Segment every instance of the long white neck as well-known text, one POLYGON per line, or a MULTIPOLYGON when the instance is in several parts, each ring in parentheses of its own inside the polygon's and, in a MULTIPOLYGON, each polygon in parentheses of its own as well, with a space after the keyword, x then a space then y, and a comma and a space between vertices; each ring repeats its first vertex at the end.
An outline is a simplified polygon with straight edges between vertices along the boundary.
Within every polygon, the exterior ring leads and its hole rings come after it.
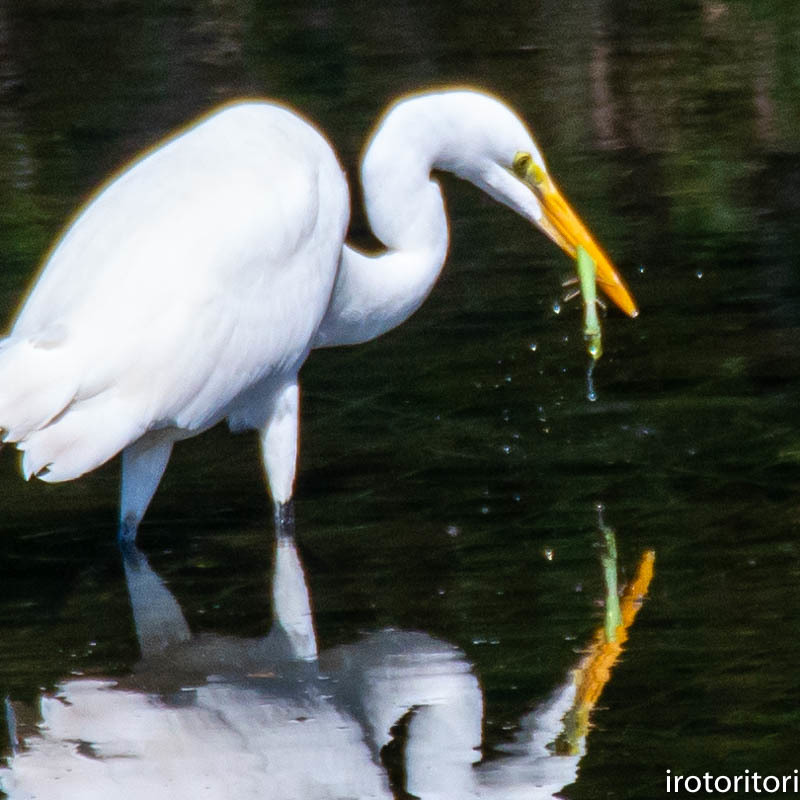
POLYGON ((428 104, 412 101, 395 107, 380 126, 364 156, 361 173, 367 215, 375 236, 386 246, 386 251, 377 255, 367 255, 346 244, 343 250, 336 281, 329 306, 314 343, 315 347, 360 343, 374 338, 402 323, 422 304, 438 278, 446 257, 448 245, 448 222, 439 184, 430 177, 435 167, 446 168, 447 126, 441 114, 431 114, 428 104))

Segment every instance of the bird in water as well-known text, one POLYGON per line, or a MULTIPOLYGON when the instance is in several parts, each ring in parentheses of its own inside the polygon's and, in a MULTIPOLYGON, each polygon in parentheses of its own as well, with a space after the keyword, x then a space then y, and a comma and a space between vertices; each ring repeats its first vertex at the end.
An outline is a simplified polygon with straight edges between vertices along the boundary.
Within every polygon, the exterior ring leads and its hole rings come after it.
POLYGON ((274 102, 240 101, 223 106, 143 155, 107 183, 74 218, 51 251, 7 336, 0 341, 0 426, 3 440, 22 450, 22 473, 51 483, 75 479, 122 453, 119 537, 132 540, 164 472, 175 441, 199 434, 225 419, 232 430, 257 429, 279 536, 293 533, 292 500, 298 441, 298 372, 312 349, 365 342, 401 324, 422 304, 440 274, 448 249, 448 224, 441 188, 431 171, 444 170, 470 182, 541 229, 573 258, 582 246, 595 261, 599 288, 629 316, 637 315, 636 303, 611 263, 558 190, 525 123, 501 100, 477 90, 443 89, 403 97, 387 110, 367 144, 361 166, 364 205, 373 233, 386 249, 371 255, 345 244, 350 210, 348 186, 338 159, 325 137, 297 113, 274 102))

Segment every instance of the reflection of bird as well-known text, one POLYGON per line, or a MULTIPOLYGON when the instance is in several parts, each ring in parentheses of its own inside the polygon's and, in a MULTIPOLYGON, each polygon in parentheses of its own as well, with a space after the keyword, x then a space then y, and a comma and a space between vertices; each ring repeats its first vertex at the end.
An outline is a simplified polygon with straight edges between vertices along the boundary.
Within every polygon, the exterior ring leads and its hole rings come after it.
POLYGON ((624 311, 635 316, 635 303, 612 266, 555 187, 531 135, 516 115, 498 100, 476 91, 450 90, 417 95, 394 105, 379 125, 363 158, 362 177, 369 223, 387 250, 371 257, 343 245, 348 219, 348 189, 330 144, 301 118, 281 106, 259 102, 236 103, 220 110, 143 157, 104 188, 74 221, 51 253, 9 336, 0 343, 0 423, 5 439, 23 451, 23 474, 53 482, 74 479, 123 451, 120 534, 132 538, 163 474, 174 442, 199 433, 225 418, 232 429, 257 428, 279 528, 290 529, 298 427, 298 370, 312 348, 368 341, 404 321, 425 299, 442 268, 448 244, 447 221, 439 185, 430 177, 433 169, 446 170, 468 180, 539 227, 572 256, 581 244, 597 263, 599 285, 624 311))
MULTIPOLYGON (((0 769, 0 788, 13 800, 41 797, 76 798, 171 798, 369 798, 418 797, 432 800, 503 799, 549 800, 576 779, 588 732, 588 714, 611 673, 606 647, 598 643, 584 656, 573 677, 554 690, 537 710, 524 714, 513 737, 499 746, 492 759, 481 759, 483 694, 471 664, 457 647, 422 632, 386 629, 317 654, 309 592, 292 538, 279 536, 273 563, 272 592, 273 626, 268 636, 246 639, 209 633, 193 635, 176 599, 132 541, 122 544, 125 573, 142 659, 132 674, 112 680, 72 678, 60 685, 57 696, 43 695, 40 704, 42 725, 30 726, 31 713, 22 704, 7 702, 8 725, 14 753, 0 769), (568 740, 569 750, 554 746, 568 740)), ((648 570, 623 596, 629 626, 647 588, 648 570)))

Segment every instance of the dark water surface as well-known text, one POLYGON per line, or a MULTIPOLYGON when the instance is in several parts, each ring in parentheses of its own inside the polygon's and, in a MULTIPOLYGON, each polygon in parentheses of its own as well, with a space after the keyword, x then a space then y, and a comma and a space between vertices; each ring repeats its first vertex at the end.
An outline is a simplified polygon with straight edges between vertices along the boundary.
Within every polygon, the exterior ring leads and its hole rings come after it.
MULTIPOLYGON (((324 127, 352 176, 369 126, 392 97, 421 86, 455 82, 481 85, 504 96, 529 120, 557 180, 627 278, 642 310, 635 322, 611 311, 604 324, 606 353, 595 373, 598 401, 587 401, 579 303, 554 311, 571 264, 549 241, 469 187, 444 177, 453 234, 448 266, 428 302, 407 324, 367 346, 314 353, 302 372, 304 400, 297 500, 298 534, 321 648, 330 651, 388 627, 419 631, 460 648, 481 684, 485 703, 483 756, 490 761, 510 742, 525 715, 564 682, 603 616, 595 503, 617 531, 623 580, 646 548, 656 550, 656 579, 595 713, 578 775, 562 792, 568 798, 655 798, 665 794, 665 774, 793 774, 800 737, 798 542, 800 336, 800 5, 781 2, 613 2, 326 4, 234 2, 0 1, 0 311, 9 320, 49 243, 97 183, 141 149, 218 102, 245 94, 281 98, 324 127)), ((118 463, 72 484, 23 483, 13 451, 0 454, 0 693, 28 704, 76 674, 124 678, 140 656, 115 536, 118 463)), ((253 638, 270 630, 271 517, 254 436, 232 436, 221 428, 179 445, 139 535, 139 544, 178 601, 193 633, 253 638)), ((363 215, 356 209, 353 233, 364 239, 363 215)))

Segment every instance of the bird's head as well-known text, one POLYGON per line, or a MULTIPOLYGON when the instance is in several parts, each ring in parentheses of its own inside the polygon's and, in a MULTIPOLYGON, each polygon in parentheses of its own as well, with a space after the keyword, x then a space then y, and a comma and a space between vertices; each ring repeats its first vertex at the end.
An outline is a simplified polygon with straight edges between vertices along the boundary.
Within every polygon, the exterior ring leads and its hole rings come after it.
POLYGON ((604 294, 629 316, 634 317, 639 314, 634 298, 610 260, 564 197, 549 174, 540 156, 536 158, 531 150, 517 150, 507 168, 508 172, 530 192, 534 200, 534 215, 532 221, 569 255, 574 259, 577 255, 577 247, 582 246, 589 254, 595 263, 597 272, 597 282, 604 294))
POLYGON ((589 253, 596 265, 597 283, 606 296, 631 317, 637 316, 638 310, 632 295, 610 260, 564 197, 553 180, 533 137, 524 123, 506 104, 490 95, 472 90, 453 90, 432 95, 450 126, 451 135, 441 137, 448 145, 437 156, 437 165, 465 178, 536 225, 574 260, 580 245, 589 253))

